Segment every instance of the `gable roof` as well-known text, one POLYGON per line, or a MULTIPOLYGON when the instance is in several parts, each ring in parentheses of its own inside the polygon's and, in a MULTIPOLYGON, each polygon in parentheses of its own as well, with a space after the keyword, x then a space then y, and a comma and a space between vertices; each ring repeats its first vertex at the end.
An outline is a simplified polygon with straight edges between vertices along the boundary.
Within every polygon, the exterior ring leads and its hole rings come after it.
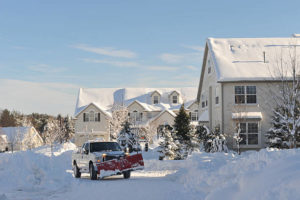
POLYGON ((106 111, 98 105, 96 103, 92 102, 91 103, 85 106, 83 106, 79 108, 77 113, 75 113, 75 117, 76 117, 81 113, 87 109, 90 105, 93 105, 94 106, 106 115, 111 118, 112 117, 111 113, 110 113, 106 111))
POLYGON ((140 105, 145 111, 159 111, 161 110, 160 107, 154 106, 155 105, 151 105, 144 103, 137 101, 139 100, 135 100, 126 107, 130 107, 132 104, 136 103, 140 105))
POLYGON ((75 116, 76 116, 91 103, 92 103, 102 110, 109 113, 114 103, 127 106, 131 104, 132 102, 137 101, 147 109, 145 110, 154 111, 160 111, 166 109, 178 109, 178 105, 174 105, 170 104, 169 98, 169 94, 176 90, 186 102, 195 100, 197 93, 197 88, 191 87, 184 88, 80 88, 78 95, 77 100, 75 111, 75 116), (154 91, 158 91, 161 95, 161 100, 159 104, 152 105, 151 99, 151 95, 154 91))
POLYGON ((41 136, 38 133, 34 127, 1 127, 0 130, 0 135, 5 135, 8 141, 12 139, 13 137, 17 137, 22 141, 27 133, 32 129, 33 129, 35 134, 34 136, 36 136, 41 140, 42 140, 41 136))
MULTIPOLYGON (((290 53, 294 53, 293 48, 296 44, 299 48, 300 44, 300 38, 208 38, 206 47, 210 53, 215 67, 215 70, 218 82, 237 81, 258 81, 273 80, 279 75, 276 71, 280 65, 282 57, 283 63, 285 62, 290 63, 290 53)), ((287 73, 289 77, 292 73, 287 73)), ((296 53, 298 57, 300 53, 296 53)))
POLYGON ((167 110, 164 110, 161 112, 156 116, 150 119, 149 123, 153 122, 154 121, 160 117, 165 113, 167 112, 168 113, 175 118, 176 116, 176 115, 173 111, 169 110, 165 109, 167 110))

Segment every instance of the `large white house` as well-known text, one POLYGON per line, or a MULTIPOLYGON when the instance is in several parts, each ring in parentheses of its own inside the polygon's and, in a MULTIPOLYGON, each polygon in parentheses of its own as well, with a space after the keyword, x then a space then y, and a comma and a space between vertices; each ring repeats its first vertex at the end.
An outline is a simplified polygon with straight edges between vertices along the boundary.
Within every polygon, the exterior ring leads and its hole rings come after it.
POLYGON ((282 68, 286 76, 290 76, 291 71, 285 70, 290 64, 290 57, 293 53, 298 52, 297 57, 300 53, 300 50, 295 50, 300 43, 300 38, 230 38, 224 39, 208 38, 206 43, 197 98, 199 102, 199 122, 208 126, 212 129, 218 128, 222 132, 227 135, 227 140, 230 148, 236 148, 236 143, 233 138, 234 133, 237 132, 236 127, 240 126, 241 130, 241 135, 243 139, 241 143, 241 148, 246 149, 259 149, 265 147, 265 134, 271 126, 271 118, 274 105, 272 94, 278 92, 278 86, 281 74, 279 72, 282 68))
POLYGON ((123 105, 127 106, 129 118, 132 124, 140 126, 149 126, 157 128, 161 125, 173 125, 176 114, 178 112, 181 105, 183 103, 190 114, 192 121, 197 123, 198 119, 198 105, 196 101, 197 88, 112 88, 86 89, 82 88, 79 90, 75 112, 75 142, 78 147, 85 141, 89 139, 101 138, 105 140, 110 140, 110 125, 109 121, 112 117, 111 111, 113 104, 123 105))

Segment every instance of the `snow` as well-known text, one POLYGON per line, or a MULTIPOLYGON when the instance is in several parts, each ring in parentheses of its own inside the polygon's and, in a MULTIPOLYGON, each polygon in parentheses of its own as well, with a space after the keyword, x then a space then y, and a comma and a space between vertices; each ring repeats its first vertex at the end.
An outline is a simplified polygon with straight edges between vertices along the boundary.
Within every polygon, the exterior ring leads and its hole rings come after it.
POLYGON ((262 119, 262 113, 260 112, 239 112, 237 113, 232 113, 232 119, 239 119, 243 118, 252 119, 262 119))
POLYGON ((75 117, 90 104, 93 103, 102 110, 109 112, 111 108, 114 103, 123 104, 127 106, 136 101, 145 107, 147 111, 158 111, 166 109, 174 110, 175 109, 179 109, 181 103, 187 103, 185 104, 190 105, 195 101, 197 93, 197 88, 191 87, 184 88, 80 88, 78 95, 75 112, 75 117), (170 103, 169 95, 175 91, 180 94, 179 101, 180 104, 174 105, 170 103), (161 95, 161 99, 159 104, 153 105, 151 101, 151 96, 155 90, 161 95))
POLYGON ((194 153, 185 160, 173 160, 159 161, 156 149, 152 149, 148 152, 143 152, 145 167, 143 171, 132 172, 130 179, 123 180, 123 176, 114 176, 94 181, 89 180, 88 174, 83 174, 81 180, 73 177, 71 166, 71 155, 76 146, 70 142, 63 145, 57 145, 54 149, 54 156, 50 157, 50 148, 45 146, 31 151, 23 151, 12 154, 8 153, 0 153, 0 200, 19 200, 30 199, 35 200, 76 199, 142 199, 146 200, 161 199, 256 199, 298 199, 300 195, 299 185, 300 181, 300 149, 281 150, 267 149, 259 151, 249 151, 239 155, 232 153, 194 153))
MULTIPOLYGON (((283 63, 290 63, 290 54, 294 52, 292 47, 300 45, 300 38, 227 38, 229 39, 221 38, 208 38, 207 43, 209 49, 212 56, 213 63, 214 63, 217 76, 217 80, 221 82, 228 81, 255 80, 273 80, 273 78, 278 77, 278 68, 281 62, 281 58, 283 58, 283 63), (265 62, 264 59, 264 51, 265 53, 265 62)), ((289 70, 288 75, 292 75, 289 70)), ((297 56, 299 56, 299 52, 298 50, 297 56)))
MULTIPOLYGON (((33 127, 0 127, 0 135, 6 135, 6 138, 8 138, 8 140, 14 137, 18 137, 21 140, 23 140, 25 136, 33 127)), ((36 132, 35 130, 35 134, 39 134, 36 132)))

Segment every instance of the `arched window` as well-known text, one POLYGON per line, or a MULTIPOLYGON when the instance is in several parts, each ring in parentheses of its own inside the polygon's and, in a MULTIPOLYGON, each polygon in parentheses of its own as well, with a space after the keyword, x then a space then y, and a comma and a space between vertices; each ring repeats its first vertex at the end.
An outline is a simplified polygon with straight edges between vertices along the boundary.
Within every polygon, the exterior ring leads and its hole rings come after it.
POLYGON ((91 121, 95 121, 95 115, 94 111, 90 111, 89 114, 89 120, 91 121))

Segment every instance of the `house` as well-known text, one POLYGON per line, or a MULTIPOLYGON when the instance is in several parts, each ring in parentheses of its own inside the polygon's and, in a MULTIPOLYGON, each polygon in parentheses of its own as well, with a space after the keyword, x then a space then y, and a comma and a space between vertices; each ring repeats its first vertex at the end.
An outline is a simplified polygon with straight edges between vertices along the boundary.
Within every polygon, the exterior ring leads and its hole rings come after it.
POLYGON ((0 143, 1 147, 5 149, 5 151, 9 151, 14 150, 12 151, 25 150, 35 148, 43 145, 43 141, 39 134, 34 127, 3 127, 1 128, 0 129, 0 143))
MULTIPOLYGON (((260 149, 266 146, 265 135, 271 125, 272 110, 275 106, 272 94, 279 92, 278 85, 280 82, 280 75, 277 68, 282 66, 286 67, 290 53, 294 51, 300 43, 299 38, 214 38, 208 38, 206 43, 200 79, 197 96, 199 103, 199 123, 207 126, 214 131, 215 127, 227 136, 228 146, 233 149, 238 148, 233 137, 237 131, 237 127, 240 127, 242 140, 240 147, 245 150, 250 149, 260 149)), ((292 75, 287 70, 287 76, 292 75)))
POLYGON ((111 129, 109 121, 112 119, 112 107, 116 104, 126 106, 128 110, 128 117, 131 124, 135 127, 145 127, 150 126, 157 130, 162 125, 173 125, 176 114, 179 110, 180 106, 184 103, 186 109, 190 114, 192 120, 197 123, 198 117, 198 105, 196 99, 197 88, 100 88, 88 89, 82 88, 79 90, 75 112, 75 144, 80 147, 86 140, 100 138, 109 142, 111 129))

